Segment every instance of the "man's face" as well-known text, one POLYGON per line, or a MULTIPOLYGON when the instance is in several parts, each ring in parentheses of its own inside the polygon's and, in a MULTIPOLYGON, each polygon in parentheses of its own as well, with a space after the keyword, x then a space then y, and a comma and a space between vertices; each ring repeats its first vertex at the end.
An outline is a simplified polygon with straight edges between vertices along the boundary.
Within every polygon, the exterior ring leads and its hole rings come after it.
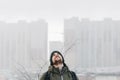
POLYGON ((53 64, 57 65, 61 63, 62 63, 62 59, 61 55, 57 54, 59 53, 54 53, 52 57, 53 64))

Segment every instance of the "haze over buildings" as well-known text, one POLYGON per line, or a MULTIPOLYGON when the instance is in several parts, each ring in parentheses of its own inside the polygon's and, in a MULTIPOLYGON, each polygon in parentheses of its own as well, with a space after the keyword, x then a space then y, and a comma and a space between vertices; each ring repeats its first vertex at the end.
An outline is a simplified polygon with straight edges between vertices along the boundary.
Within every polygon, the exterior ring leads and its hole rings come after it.
POLYGON ((39 67, 36 63, 40 61, 41 59, 43 60, 47 59, 45 57, 47 56, 48 36, 48 23, 43 20, 37 20, 39 21, 34 21, 30 23, 28 23, 25 21, 20 21, 17 23, 10 23, 0 22, 0 54, 0 70, 12 70, 12 71, 16 69, 21 65, 28 69, 39 69, 39 67))
POLYGON ((120 2, 119 0, 56 0, 22 0, 16 1, 18 0, 1 0, 0 3, 0 20, 10 22, 16 22, 17 20, 21 20, 34 21, 40 18, 44 19, 48 22, 49 26, 49 30, 50 34, 48 35, 52 36, 48 38, 51 40, 58 40, 63 41, 63 39, 61 33, 63 33, 63 27, 64 21, 62 21, 66 18, 69 18, 74 16, 78 16, 80 19, 84 18, 88 18, 92 20, 102 20, 104 18, 109 17, 113 19, 118 19, 119 21, 120 17, 119 15, 120 13, 120 9, 119 11, 120 5, 119 6, 120 2), (57 38, 53 39, 53 36, 55 37, 57 38), (58 34, 55 33, 57 32, 58 34), (60 37, 57 37, 58 36, 60 37))
MULTIPOLYGON (((59 49, 62 45, 64 46, 63 53, 64 51, 66 61, 72 70, 76 71, 78 74, 81 70, 82 72, 81 68, 84 69, 83 72, 87 70, 89 68, 91 71, 93 66, 93 68, 100 67, 100 69, 98 68, 98 72, 101 71, 105 72, 110 71, 119 71, 119 61, 120 57, 119 52, 119 40, 120 6, 120 1, 118 0, 1 0, 0 3, 0 22, 0 36, 0 69, 3 70, 9 69, 9 71, 12 67, 13 62, 12 61, 18 62, 28 68, 32 67, 33 71, 33 72, 39 69, 42 69, 41 64, 43 65, 46 59, 46 56, 49 57, 49 53, 46 52, 50 52, 55 49, 59 49), (77 18, 70 18, 75 16, 79 17, 79 19, 77 18), (113 19, 107 19, 107 20, 103 18, 109 18, 109 17, 113 19), (39 21, 38 19, 45 19, 39 21), (83 18, 89 18, 87 19, 81 19, 83 18), (23 20, 19 22, 16 22, 20 20, 23 20), (51 43, 49 45, 49 42, 53 42, 51 43), (65 43, 63 43, 64 41, 65 39, 65 43), (50 51, 46 50, 50 49, 50 51), (9 22, 11 23, 6 23, 9 22), (76 65, 71 65, 74 64, 76 65)), ((105 80, 105 79, 100 77, 101 78, 96 78, 96 80, 101 80, 101 79, 105 80)), ((106 80, 114 80, 114 79, 110 77, 106 80)), ((8 74, 12 74, 7 72, 6 72, 8 74)), ((97 71, 97 69, 95 70, 92 71, 97 71)), ((1 72, 0 75, 1 77, 1 72)))
POLYGON ((101 21, 91 21, 88 19, 83 19, 80 21, 78 17, 72 17, 74 18, 66 19, 65 18, 64 25, 64 40, 65 50, 70 47, 71 47, 71 49, 67 51, 68 56, 67 60, 70 61, 70 60, 72 61, 68 64, 71 64, 72 67, 74 63, 74 67, 81 69, 81 68, 87 70, 87 69, 91 70, 94 69, 94 70, 98 68, 112 68, 112 70, 116 70, 115 66, 116 67, 120 67, 120 58, 117 57, 120 57, 119 52, 120 44, 119 46, 120 38, 119 36, 120 32, 120 20, 112 20, 111 18, 107 18, 101 21), (71 46, 72 44, 72 48, 71 46))
MULTIPOLYGON (((57 50, 61 51, 64 56, 65 60, 65 61, 70 68, 72 70, 79 74, 86 72, 92 72, 97 74, 102 73, 102 74, 107 73, 107 75, 116 74, 120 71, 120 57, 119 52, 120 44, 119 46, 120 40, 120 36, 119 38, 120 31, 120 27, 119 29, 120 24, 120 20, 112 20, 112 18, 104 18, 106 19, 99 21, 95 20, 97 21, 90 20, 86 18, 80 20, 78 17, 71 17, 73 18, 65 19, 64 22, 64 34, 61 34, 64 41, 58 39, 52 41, 47 39, 49 38, 48 31, 49 23, 48 23, 44 20, 41 19, 36 21, 30 22, 23 21, 23 20, 16 23, 12 23, 0 22, 0 69, 0 73, 8 71, 6 75, 10 75, 12 73, 8 73, 9 71, 13 71, 20 67, 20 66, 23 67, 29 71, 33 74, 41 73, 47 70, 49 64, 48 59, 49 55, 53 50, 57 50), (64 35, 64 40, 63 38, 64 35), (49 49, 49 53, 48 52, 49 49)), ((25 70, 20 68, 21 72, 25 70)), ((21 76, 17 74, 16 74, 19 78, 21 76)), ((99 77, 95 80, 99 79, 97 80, 101 79, 99 77)), ((54 35, 53 38, 55 38, 54 35)))

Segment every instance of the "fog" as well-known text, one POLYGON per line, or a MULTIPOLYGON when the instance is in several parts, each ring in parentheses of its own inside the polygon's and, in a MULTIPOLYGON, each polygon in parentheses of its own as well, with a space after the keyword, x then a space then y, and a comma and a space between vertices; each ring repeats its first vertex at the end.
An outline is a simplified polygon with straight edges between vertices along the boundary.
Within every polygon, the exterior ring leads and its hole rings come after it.
POLYGON ((120 0, 1 0, 0 3, 0 80, 38 80, 38 75, 40 75, 48 69, 49 63, 49 58, 51 51, 55 50, 59 50, 64 56, 67 64, 71 70, 75 71, 81 80, 119 80, 120 66, 120 54, 119 56, 120 48, 120 39, 119 35, 120 31, 119 29, 120 23, 120 12, 119 8, 120 0))
POLYGON ((120 57, 119 52, 120 44, 119 46, 120 40, 119 42, 120 37, 119 36, 120 30, 119 25, 120 27, 120 20, 114 20, 111 18, 105 18, 102 20, 91 20, 88 18, 81 19, 78 17, 72 17, 70 18, 64 19, 64 29, 63 33, 60 34, 62 40, 60 40, 59 36, 57 36, 60 32, 59 32, 55 34, 58 39, 49 40, 49 38, 56 38, 55 37, 56 36, 51 37, 50 37, 49 32, 49 24, 46 20, 42 19, 41 19, 34 21, 28 22, 25 20, 19 20, 18 22, 14 23, 0 22, 0 72, 0 76, 1 80, 7 80, 5 79, 12 80, 27 80, 29 79, 38 80, 38 75, 42 75, 47 69, 49 65, 49 57, 51 52, 55 50, 59 50, 64 56, 66 64, 68 65, 70 69, 76 72, 80 79, 84 80, 88 79, 89 80, 105 80, 109 79, 114 80, 119 80, 120 64, 120 57))

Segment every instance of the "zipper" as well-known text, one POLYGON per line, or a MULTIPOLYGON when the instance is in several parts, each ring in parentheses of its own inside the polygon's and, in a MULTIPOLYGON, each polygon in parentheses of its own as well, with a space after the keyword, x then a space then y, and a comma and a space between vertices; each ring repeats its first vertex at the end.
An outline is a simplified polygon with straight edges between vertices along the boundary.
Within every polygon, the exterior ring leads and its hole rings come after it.
POLYGON ((61 70, 60 72, 60 76, 61 80, 63 80, 63 74, 61 70))
POLYGON ((63 75, 61 75, 61 80, 63 80, 63 75))

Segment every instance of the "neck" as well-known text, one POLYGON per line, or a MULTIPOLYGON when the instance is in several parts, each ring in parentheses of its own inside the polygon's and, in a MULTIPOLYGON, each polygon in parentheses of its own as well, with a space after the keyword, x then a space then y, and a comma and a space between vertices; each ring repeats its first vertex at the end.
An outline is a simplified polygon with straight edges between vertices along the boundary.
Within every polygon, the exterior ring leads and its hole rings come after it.
POLYGON ((55 68, 59 68, 61 70, 63 66, 63 64, 57 64, 59 65, 54 65, 55 68))

